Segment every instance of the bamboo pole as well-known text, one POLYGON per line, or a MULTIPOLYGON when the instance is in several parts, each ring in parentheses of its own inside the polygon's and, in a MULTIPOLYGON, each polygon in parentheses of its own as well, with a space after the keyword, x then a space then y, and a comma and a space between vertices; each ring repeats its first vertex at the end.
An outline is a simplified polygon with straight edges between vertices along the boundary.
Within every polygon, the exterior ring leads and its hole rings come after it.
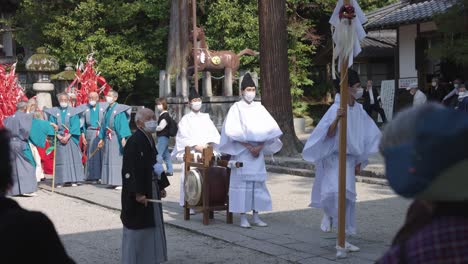
MULTIPOLYGON (((348 66, 349 58, 345 57, 341 62, 341 66, 340 70, 341 76, 340 92, 341 96, 340 103, 340 108, 344 109, 344 114, 341 118, 340 122, 339 137, 339 186, 338 191, 339 195, 338 202, 338 246, 345 249, 345 242, 346 236, 345 232, 346 214, 346 175, 347 131, 347 119, 348 99, 349 95, 348 88, 348 66)), ((350 0, 344 0, 344 4, 350 4, 350 0)))
POLYGON ((57 145, 57 132, 55 132, 54 139, 54 151, 53 166, 53 170, 52 187, 52 193, 54 193, 55 187, 55 182, 56 166, 56 161, 57 145))
POLYGON ((196 0, 192 0, 192 14, 193 34, 193 48, 194 68, 194 75, 195 89, 198 93, 199 92, 198 85, 198 76, 197 57, 197 35, 198 35, 196 31, 196 0))

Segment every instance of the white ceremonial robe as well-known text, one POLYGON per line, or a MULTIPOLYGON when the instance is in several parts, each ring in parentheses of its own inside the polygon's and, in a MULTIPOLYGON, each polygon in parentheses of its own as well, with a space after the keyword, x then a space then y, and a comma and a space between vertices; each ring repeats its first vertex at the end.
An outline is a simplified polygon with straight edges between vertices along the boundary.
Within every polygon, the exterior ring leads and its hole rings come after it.
POLYGON ((30 141, 29 143, 34 160, 36 164, 36 178, 37 182, 40 182, 41 179, 45 178, 41 162, 41 158, 37 149, 30 141))
POLYGON ((264 155, 273 154, 281 150, 282 146, 280 139, 282 133, 277 123, 265 108, 258 102, 246 103, 243 99, 233 105, 230 109, 224 123, 221 136, 221 140, 218 150, 222 153, 232 155, 231 160, 235 160, 243 163, 243 168, 231 168, 229 195, 229 211, 235 213, 244 213, 252 210, 259 211, 272 211, 272 206, 271 197, 266 185, 267 175, 265 164, 264 155), (258 158, 253 157, 249 151, 240 143, 248 143, 255 146, 264 142, 264 147, 258 158))
POLYGON ((424 104, 427 102, 427 98, 425 94, 422 91, 418 90, 417 90, 413 98, 413 106, 416 106, 424 104))
MULTIPOLYGON (((191 112, 183 116, 178 125, 178 131, 175 139, 176 143, 171 155, 173 160, 183 163, 182 169, 186 166, 183 161, 186 146, 193 147, 197 145, 205 145, 211 143, 214 145, 215 155, 217 155, 216 148, 220 141, 220 135, 217 129, 207 113, 195 112, 191 111, 191 112)), ((185 201, 184 192, 184 187, 185 171, 183 169, 180 178, 180 205, 183 206, 185 201)), ((201 156, 201 153, 197 153, 195 150, 191 150, 192 154, 201 156)))
MULTIPOLYGON (((338 212, 338 193, 339 141, 339 125, 334 137, 327 137, 327 133, 330 126, 335 119, 337 111, 339 107, 339 94, 336 95, 335 102, 328 110, 312 133, 305 146, 302 154, 304 159, 314 164, 316 171, 316 175, 312 190, 310 207, 322 208, 327 216, 332 218, 333 223, 336 227, 338 212)), ((367 165, 369 156, 378 152, 378 145, 382 134, 373 121, 364 110, 362 105, 356 102, 354 106, 348 106, 347 121, 348 122, 347 141, 346 178, 346 234, 356 234, 355 219, 355 204, 356 200, 355 177, 355 166, 361 163, 361 170, 367 165)), ((322 225, 322 229, 326 228, 322 225)))

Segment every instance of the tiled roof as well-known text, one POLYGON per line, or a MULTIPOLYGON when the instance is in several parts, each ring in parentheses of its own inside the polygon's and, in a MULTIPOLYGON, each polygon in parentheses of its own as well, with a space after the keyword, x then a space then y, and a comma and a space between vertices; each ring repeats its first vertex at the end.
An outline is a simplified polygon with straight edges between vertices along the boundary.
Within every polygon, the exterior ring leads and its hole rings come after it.
POLYGON ((384 30, 382 31, 375 31, 369 32, 366 38, 361 41, 362 52, 358 56, 358 58, 365 58, 369 59, 372 58, 377 58, 394 57, 394 48, 396 45, 396 31, 392 30, 384 30))
MULTIPOLYGON (((383 58, 387 58, 394 57, 394 48, 396 45, 396 30, 380 30, 376 31, 369 31, 367 37, 361 41, 362 52, 358 55, 357 60, 362 59, 383 58)), ((314 58, 314 63, 317 65, 324 65, 330 62, 332 57, 332 52, 331 43, 328 43, 325 48, 319 51, 314 58)))
POLYGON ((455 4, 459 0, 429 0, 411 3, 415 1, 403 0, 397 3, 377 10, 368 14, 371 18, 369 22, 365 26, 366 30, 385 29, 397 28, 400 25, 411 24, 429 21, 431 21, 436 14, 443 13, 455 4))

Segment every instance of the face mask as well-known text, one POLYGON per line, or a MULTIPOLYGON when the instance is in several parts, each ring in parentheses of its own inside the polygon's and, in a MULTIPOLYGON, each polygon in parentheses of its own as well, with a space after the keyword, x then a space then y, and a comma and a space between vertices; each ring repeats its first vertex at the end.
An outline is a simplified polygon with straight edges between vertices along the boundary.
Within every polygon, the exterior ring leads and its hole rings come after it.
POLYGON ((156 131, 157 125, 157 121, 151 120, 152 121, 147 121, 143 124, 145 125, 143 129, 145 131, 148 133, 155 133, 156 131))
POLYGON ((91 106, 95 106, 97 102, 93 100, 91 101, 89 101, 89 103, 91 106))
POLYGON ((60 106, 63 108, 66 108, 68 105, 68 103, 66 102, 60 102, 60 106))
POLYGON ((432 82, 432 86, 435 87, 436 87, 437 83, 436 82, 432 82))
POLYGON ((199 111, 201 109, 202 103, 203 102, 195 102, 191 103, 191 108, 195 111, 199 111))
POLYGON ((459 84, 454 84, 454 88, 457 89, 459 88, 459 84))
POLYGON ((161 105, 157 105, 158 112, 159 111, 163 111, 163 106, 161 105))
POLYGON ((248 102, 250 103, 251 102, 255 99, 256 93, 257 92, 255 92, 248 91, 244 93, 244 99, 248 102))
POLYGON ((107 96, 106 97, 106 102, 110 104, 114 102, 113 97, 107 96))
POLYGON ((362 88, 358 88, 356 92, 353 96, 355 99, 356 100, 357 100, 362 97, 363 93, 363 89, 362 88))

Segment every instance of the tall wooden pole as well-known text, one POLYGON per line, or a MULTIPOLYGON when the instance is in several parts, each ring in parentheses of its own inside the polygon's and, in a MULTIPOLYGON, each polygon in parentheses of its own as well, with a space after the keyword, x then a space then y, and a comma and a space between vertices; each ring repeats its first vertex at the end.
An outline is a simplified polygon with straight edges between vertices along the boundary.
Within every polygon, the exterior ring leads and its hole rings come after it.
MULTIPOLYGON (((345 245, 345 241, 346 233, 345 235, 346 217, 346 169, 347 137, 347 115, 349 91, 348 90, 348 68, 349 58, 345 57, 346 58, 342 58, 340 71, 341 75, 340 93, 341 95, 340 104, 340 108, 344 110, 344 114, 341 118, 340 122, 339 137, 339 185, 338 192, 339 196, 338 201, 338 246, 344 249, 345 245)), ((350 0, 344 0, 344 4, 350 4, 350 0)), ((354 30, 351 27, 350 30, 354 30)))
POLYGON ((194 68, 194 75, 195 89, 197 92, 199 91, 198 86, 198 77, 197 58, 197 48, 198 50, 197 44, 197 40, 196 23, 197 19, 196 18, 196 0, 192 0, 192 14, 193 34, 193 48, 194 68))

